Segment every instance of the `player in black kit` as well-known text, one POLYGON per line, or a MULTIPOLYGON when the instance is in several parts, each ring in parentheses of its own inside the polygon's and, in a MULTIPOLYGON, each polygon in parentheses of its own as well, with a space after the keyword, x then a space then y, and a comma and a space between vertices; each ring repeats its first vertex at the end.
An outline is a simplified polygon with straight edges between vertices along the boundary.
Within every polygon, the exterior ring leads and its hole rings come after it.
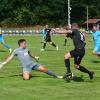
POLYGON ((67 69, 67 71, 64 77, 64 78, 68 78, 72 79, 72 73, 70 67, 70 58, 74 57, 74 60, 75 68, 82 72, 87 73, 92 81, 94 73, 95 72, 90 71, 81 65, 80 64, 82 60, 83 56, 84 58, 85 52, 85 45, 84 38, 84 34, 83 34, 79 31, 79 27, 78 24, 74 23, 73 23, 71 27, 71 30, 56 30, 55 28, 55 32, 61 33, 70 34, 70 36, 73 41, 75 49, 65 54, 65 60, 64 58, 65 62, 65 65, 67 69))
POLYGON ((46 26, 45 24, 45 29, 42 30, 43 40, 43 49, 40 50, 43 51, 44 51, 47 43, 48 42, 53 46, 55 47, 58 52, 58 46, 52 42, 51 37, 51 33, 53 30, 49 28, 48 23, 46 26))

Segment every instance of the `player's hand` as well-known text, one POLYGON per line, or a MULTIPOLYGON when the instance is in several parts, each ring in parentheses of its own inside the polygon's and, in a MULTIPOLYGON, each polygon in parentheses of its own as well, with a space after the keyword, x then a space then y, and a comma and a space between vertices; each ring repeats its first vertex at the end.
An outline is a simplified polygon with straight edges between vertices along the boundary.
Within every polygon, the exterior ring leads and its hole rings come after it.
POLYGON ((39 60, 39 57, 35 56, 35 59, 38 60, 39 60))
POLYGON ((1 63, 0 65, 0 69, 3 69, 1 68, 5 65, 1 63))
POLYGON ((0 69, 2 69, 2 67, 6 64, 8 63, 6 62, 2 62, 4 63, 0 63, 0 69))
POLYGON ((52 30, 53 31, 55 32, 55 29, 53 27, 52 30))

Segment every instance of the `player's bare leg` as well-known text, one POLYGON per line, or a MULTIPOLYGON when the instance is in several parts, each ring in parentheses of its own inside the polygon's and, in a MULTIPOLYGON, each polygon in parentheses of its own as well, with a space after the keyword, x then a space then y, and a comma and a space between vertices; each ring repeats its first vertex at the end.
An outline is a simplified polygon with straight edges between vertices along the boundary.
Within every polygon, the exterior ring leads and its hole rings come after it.
POLYGON ((97 56, 100 57, 100 53, 98 53, 94 51, 93 52, 92 54, 97 56))

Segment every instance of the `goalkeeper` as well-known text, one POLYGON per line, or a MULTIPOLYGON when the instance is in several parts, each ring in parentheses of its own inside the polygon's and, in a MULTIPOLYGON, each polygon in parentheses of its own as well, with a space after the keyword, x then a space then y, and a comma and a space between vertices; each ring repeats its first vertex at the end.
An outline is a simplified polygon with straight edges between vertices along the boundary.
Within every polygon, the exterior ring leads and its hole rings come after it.
POLYGON ((58 76, 49 70, 48 70, 37 62, 34 62, 30 59, 32 58, 36 60, 36 61, 39 60, 39 57, 33 57, 30 52, 26 47, 26 40, 22 39, 21 38, 18 42, 19 48, 15 49, 13 53, 12 52, 11 56, 9 56, 7 60, 4 62, 0 64, 0 69, 9 62, 16 56, 17 56, 19 60, 21 65, 22 65, 23 71, 23 79, 25 80, 29 80, 30 78, 31 71, 34 70, 38 71, 43 72, 55 78, 63 78, 60 76, 58 76))

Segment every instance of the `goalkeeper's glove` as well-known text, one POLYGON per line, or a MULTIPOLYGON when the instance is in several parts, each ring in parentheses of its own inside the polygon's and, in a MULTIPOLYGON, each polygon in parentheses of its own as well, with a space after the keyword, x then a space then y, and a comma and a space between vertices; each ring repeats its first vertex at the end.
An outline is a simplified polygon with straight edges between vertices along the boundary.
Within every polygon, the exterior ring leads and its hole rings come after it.
POLYGON ((36 61, 39 61, 39 57, 36 56, 34 57, 36 61))
POLYGON ((5 65, 8 63, 6 62, 4 62, 0 64, 0 69, 5 65))

